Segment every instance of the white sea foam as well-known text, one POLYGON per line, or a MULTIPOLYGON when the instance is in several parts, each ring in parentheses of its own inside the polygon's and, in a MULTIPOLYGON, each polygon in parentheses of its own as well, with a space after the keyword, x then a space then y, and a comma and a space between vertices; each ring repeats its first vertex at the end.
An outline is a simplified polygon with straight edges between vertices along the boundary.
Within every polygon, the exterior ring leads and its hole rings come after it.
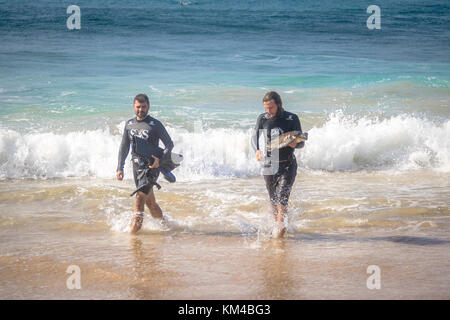
POLYGON ((76 94, 76 92, 74 91, 64 91, 60 93, 60 96, 64 97, 67 96, 76 94))
POLYGON ((406 115, 401 115, 385 119, 373 119, 365 117, 359 118, 344 115, 342 111, 338 111, 330 116, 328 121, 320 128, 315 127, 309 131, 309 140, 305 149, 299 153, 299 159, 304 166, 311 169, 323 169, 332 171, 345 170, 376 169, 397 169, 402 170, 422 168, 432 168, 443 171, 450 171, 450 120, 439 125, 429 120, 406 115))
POLYGON ((39 178, 95 176, 104 177, 114 177, 115 167, 117 163, 117 152, 121 137, 110 135, 108 130, 100 130, 80 132, 68 132, 67 134, 37 133, 22 135, 15 131, 1 129, 0 134, 0 178, 39 178))
MULTIPOLYGON (((313 127, 309 132, 309 138, 305 148, 296 151, 299 165, 307 169, 336 171, 355 170, 406 170, 428 168, 446 172, 450 171, 450 121, 436 123, 430 120, 404 115, 383 119, 349 116, 340 111, 330 115, 326 123, 320 127, 313 127)), ((91 176, 105 178, 114 178, 117 164, 117 157, 121 136, 120 132, 111 133, 109 129, 71 132, 56 134, 51 132, 23 134, 9 129, 0 129, 0 178, 42 178, 91 176)), ((183 154, 184 160, 179 168, 174 172, 179 180, 197 180, 214 178, 254 176, 260 174, 260 163, 255 161, 254 151, 250 143, 251 129, 246 130, 227 128, 199 129, 195 132, 167 127, 175 145, 174 151, 183 154)), ((128 160, 124 171, 127 178, 133 177, 128 160)), ((123 129, 123 123, 118 126, 123 129)))

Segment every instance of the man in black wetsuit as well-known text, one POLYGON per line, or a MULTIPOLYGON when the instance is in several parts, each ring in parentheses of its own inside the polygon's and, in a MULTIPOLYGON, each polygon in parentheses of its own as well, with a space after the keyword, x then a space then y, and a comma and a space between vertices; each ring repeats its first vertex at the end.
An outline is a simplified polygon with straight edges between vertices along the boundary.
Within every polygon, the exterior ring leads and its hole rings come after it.
MULTIPOLYGON (((148 114, 150 106, 148 96, 144 94, 138 94, 134 99, 133 108, 137 117, 131 119, 126 122, 118 157, 118 165, 116 175, 118 180, 123 180, 124 175, 123 171, 125 160, 129 152, 130 146, 135 136, 145 139, 153 146, 157 148, 161 138, 165 148, 164 152, 170 152, 174 146, 170 137, 162 123, 148 114)), ((162 210, 156 202, 153 190, 153 185, 149 184, 137 192, 135 201, 134 210, 135 215, 131 225, 131 232, 135 233, 141 228, 143 220, 144 208, 146 204, 150 210, 151 215, 155 218, 159 219, 163 218, 162 210)), ((138 173, 145 168, 140 167, 138 155, 132 150, 133 173, 136 186, 138 188, 138 173)), ((154 160, 148 173, 149 179, 156 182, 159 172, 159 157, 153 156, 154 160)))
POLYGON ((285 227, 283 225, 287 210, 288 201, 292 186, 295 180, 297 171, 297 162, 294 153, 294 148, 303 148, 304 142, 297 143, 295 141, 283 148, 270 152, 267 148, 273 137, 277 136, 283 133, 296 130, 301 132, 301 125, 298 116, 293 113, 285 111, 282 106, 282 101, 280 96, 277 92, 269 91, 263 98, 263 102, 266 112, 262 114, 258 117, 253 136, 253 144, 256 149, 256 157, 258 161, 265 161, 264 166, 264 177, 274 215, 278 224, 275 237, 282 237, 285 231, 285 227), (266 143, 266 160, 263 156, 263 152, 260 150, 259 137, 263 132, 266 143))

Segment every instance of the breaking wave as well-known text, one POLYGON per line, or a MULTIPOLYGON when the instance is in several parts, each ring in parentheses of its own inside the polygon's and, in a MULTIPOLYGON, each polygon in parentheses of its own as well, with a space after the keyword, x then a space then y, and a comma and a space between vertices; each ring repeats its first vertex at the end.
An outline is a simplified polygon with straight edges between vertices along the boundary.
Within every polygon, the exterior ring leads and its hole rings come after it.
MULTIPOLYGON (((324 125, 309 130, 309 140, 304 148, 296 151, 299 166, 309 170, 347 171, 370 170, 408 170, 424 168, 433 169, 446 172, 450 171, 450 120, 440 123, 406 114, 383 119, 345 115, 341 110, 330 115, 324 125)), ((114 179, 121 134, 112 134, 108 128, 96 130, 72 132, 57 134, 51 132, 23 134, 10 129, 0 129, 0 179, 17 178, 43 178, 91 176, 114 179)), ((167 127, 175 145, 175 152, 182 153, 185 159, 175 173, 178 179, 197 180, 213 178, 254 176, 260 173, 260 163, 256 162, 250 139, 252 129, 247 130, 227 128, 198 129, 193 132, 167 127)), ((131 178, 131 167, 128 160, 124 171, 127 178, 131 178)), ((122 122, 117 128, 123 128, 122 122)))

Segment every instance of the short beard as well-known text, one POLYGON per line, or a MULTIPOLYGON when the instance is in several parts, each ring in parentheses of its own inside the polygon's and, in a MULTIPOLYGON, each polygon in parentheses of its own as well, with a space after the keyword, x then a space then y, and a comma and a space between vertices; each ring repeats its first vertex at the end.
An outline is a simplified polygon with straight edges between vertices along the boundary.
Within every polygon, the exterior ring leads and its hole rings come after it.
POLYGON ((139 112, 136 112, 136 116, 143 119, 149 114, 147 113, 145 113, 144 116, 141 117, 139 114, 139 112))

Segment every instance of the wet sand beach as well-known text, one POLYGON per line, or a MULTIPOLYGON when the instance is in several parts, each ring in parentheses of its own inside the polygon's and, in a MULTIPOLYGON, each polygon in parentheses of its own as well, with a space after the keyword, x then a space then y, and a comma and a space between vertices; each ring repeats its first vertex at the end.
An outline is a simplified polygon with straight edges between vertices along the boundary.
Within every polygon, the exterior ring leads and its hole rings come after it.
POLYGON ((54 179, 47 181, 10 181, 1 183, 1 218, 0 295, 2 299, 443 299, 449 299, 450 241, 449 235, 448 176, 436 175, 427 186, 419 175, 414 179, 409 174, 397 177, 366 173, 363 186, 360 173, 341 175, 327 173, 320 176, 307 174, 299 175, 294 191, 287 237, 283 239, 270 239, 271 220, 261 179, 232 179, 226 182, 164 184, 162 191, 156 193, 157 199, 169 218, 169 226, 163 226, 146 214, 143 229, 136 235, 128 234, 132 200, 128 196, 130 180, 121 183, 104 180, 54 179), (65 272, 70 265, 79 266, 81 273, 81 289, 68 290, 66 282, 71 275, 65 272), (379 266, 381 288, 369 290, 367 286, 368 266, 379 266), (377 194, 376 188, 387 179, 391 181, 391 189, 384 184, 377 194), (310 186, 313 179, 317 188, 301 188, 301 181, 310 186), (418 190, 427 190, 427 196, 417 199, 418 190))

